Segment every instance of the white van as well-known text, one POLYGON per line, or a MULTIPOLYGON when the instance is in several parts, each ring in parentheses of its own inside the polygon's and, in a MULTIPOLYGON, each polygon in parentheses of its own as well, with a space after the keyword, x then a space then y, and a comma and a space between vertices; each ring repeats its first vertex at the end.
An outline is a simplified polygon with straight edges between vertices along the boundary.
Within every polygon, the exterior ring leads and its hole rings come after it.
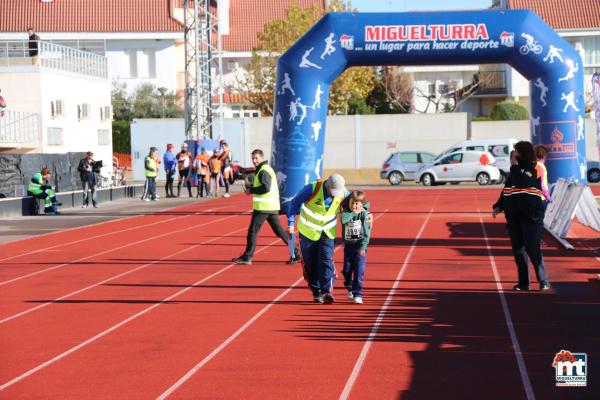
POLYGON ((504 177, 508 176, 510 169, 510 153, 514 148, 514 146, 519 140, 512 138, 503 138, 499 139, 467 140, 456 144, 439 154, 434 161, 437 161, 446 155, 459 151, 486 151, 492 154, 495 158, 497 167, 504 177))

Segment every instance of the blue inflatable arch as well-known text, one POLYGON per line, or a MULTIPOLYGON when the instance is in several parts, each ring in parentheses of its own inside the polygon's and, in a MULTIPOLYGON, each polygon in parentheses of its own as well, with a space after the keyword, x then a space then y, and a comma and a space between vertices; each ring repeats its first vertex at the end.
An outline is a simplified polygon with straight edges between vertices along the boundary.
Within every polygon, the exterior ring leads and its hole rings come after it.
POLYGON ((291 198, 308 182, 320 178, 322 173, 329 85, 347 68, 355 66, 469 64, 508 63, 530 80, 531 96, 532 143, 546 145, 550 153, 547 160, 550 182, 555 182, 559 177, 572 178, 586 183, 583 78, 583 65, 579 54, 563 39, 534 13, 524 10, 487 10, 463 12, 369 13, 331 13, 326 15, 281 57, 278 63, 271 162, 277 172, 283 211, 291 198))

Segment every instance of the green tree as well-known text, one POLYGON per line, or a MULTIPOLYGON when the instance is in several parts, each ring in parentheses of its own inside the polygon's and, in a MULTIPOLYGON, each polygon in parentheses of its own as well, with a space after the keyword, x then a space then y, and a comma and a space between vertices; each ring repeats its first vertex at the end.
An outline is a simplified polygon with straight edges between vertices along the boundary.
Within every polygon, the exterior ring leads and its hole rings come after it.
POLYGON ((169 92, 164 89, 158 90, 153 84, 141 84, 129 95, 125 84, 118 81, 114 81, 112 91, 111 91, 114 120, 124 120, 129 121, 135 118, 181 118, 183 115, 183 110, 180 104, 180 100, 174 91, 169 92))
POLYGON ((519 103, 515 101, 506 100, 495 105, 490 115, 490 120, 498 121, 499 120, 527 120, 529 117, 529 112, 524 106, 519 103))
MULTIPOLYGON (((238 82, 236 89, 246 94, 249 102, 253 103, 264 115, 273 115, 273 108, 274 92, 276 84, 276 70, 278 58, 315 24, 322 15, 321 10, 315 6, 302 9, 296 4, 287 9, 285 19, 271 21, 264 26, 263 30, 258 36, 259 41, 257 47, 253 49, 251 62, 245 67, 246 76, 238 82)), ((374 68, 370 67, 349 68, 335 80, 330 88, 329 110, 331 114, 345 113, 349 106, 348 100, 356 98, 366 98, 376 85, 377 79, 374 68)), ((342 0, 331 0, 330 5, 330 10, 341 11, 351 10, 351 4, 346 5, 342 0)))

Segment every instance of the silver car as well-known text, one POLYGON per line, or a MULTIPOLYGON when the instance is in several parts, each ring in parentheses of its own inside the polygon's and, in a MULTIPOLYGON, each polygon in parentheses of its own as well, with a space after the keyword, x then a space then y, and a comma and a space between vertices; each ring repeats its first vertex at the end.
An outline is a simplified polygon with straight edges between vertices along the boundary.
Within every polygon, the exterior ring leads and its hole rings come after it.
POLYGON ((414 180, 416 173, 422 165, 429 162, 435 158, 435 154, 427 152, 417 151, 409 151, 405 152, 398 152, 391 154, 387 160, 384 163, 380 172, 380 179, 387 179, 391 185, 399 185, 404 180, 414 180))

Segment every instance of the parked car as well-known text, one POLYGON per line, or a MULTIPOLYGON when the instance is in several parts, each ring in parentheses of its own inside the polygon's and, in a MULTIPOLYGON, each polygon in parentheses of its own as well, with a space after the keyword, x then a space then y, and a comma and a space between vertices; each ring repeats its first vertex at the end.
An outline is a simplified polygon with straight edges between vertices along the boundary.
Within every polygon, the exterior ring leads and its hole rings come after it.
POLYGON ((496 165, 499 169, 501 173, 501 177, 498 183, 502 183, 504 179, 510 173, 510 154, 518 140, 513 138, 499 138, 497 139, 491 139, 469 140, 464 141, 451 146, 436 157, 436 161, 449 154, 459 151, 486 151, 492 154, 496 160, 496 165))
POLYGON ((600 161, 589 161, 588 160, 587 165, 588 173, 587 171, 588 178, 588 182, 591 183, 596 183, 600 182, 600 161))
POLYGON ((420 168, 415 177, 416 181, 420 182, 425 186, 431 186, 439 183, 452 182, 457 182, 476 181, 481 185, 487 185, 496 182, 500 180, 500 173, 493 155, 486 151, 459 151, 447 155, 441 158, 434 160, 420 168))
POLYGON ((391 185, 398 185, 405 180, 414 180, 415 174, 420 167, 434 159, 436 157, 433 153, 417 151, 409 151, 405 152, 398 152, 391 154, 387 160, 383 163, 380 175, 381 179, 387 179, 391 185))

